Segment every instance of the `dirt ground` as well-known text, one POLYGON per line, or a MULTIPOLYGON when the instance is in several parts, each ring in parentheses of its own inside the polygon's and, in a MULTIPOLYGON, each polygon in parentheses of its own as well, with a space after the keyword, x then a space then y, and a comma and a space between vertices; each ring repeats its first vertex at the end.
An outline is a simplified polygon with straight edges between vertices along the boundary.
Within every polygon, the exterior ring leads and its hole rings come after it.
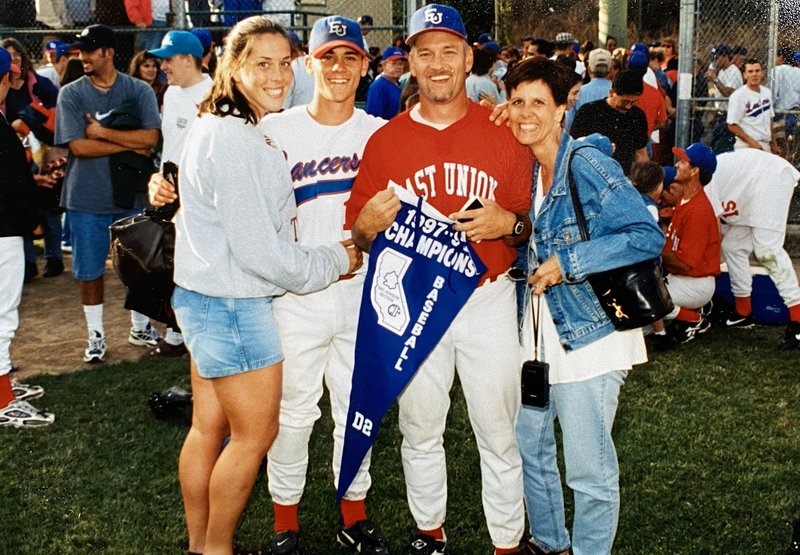
MULTIPOLYGON (((24 286, 20 310, 20 325, 11 347, 11 356, 13 364, 20 367, 20 378, 38 374, 58 374, 90 367, 82 359, 88 333, 86 326, 77 282, 70 273, 71 256, 65 253, 64 259, 66 270, 62 275, 52 278, 42 278, 44 263, 40 256, 39 263, 40 275, 24 286)), ((104 323, 108 347, 106 362, 113 363, 128 360, 136 360, 146 352, 145 347, 131 346, 127 341, 130 325, 130 313, 123 308, 125 290, 108 260, 105 281, 104 323)), ((158 324, 158 328, 163 332, 165 326, 158 324)))
MULTIPOLYGON (((56 278, 44 278, 40 275, 24 287, 20 310, 20 323, 17 335, 12 343, 11 352, 13 363, 20 367, 20 378, 41 374, 58 374, 92 367, 81 360, 86 344, 87 332, 77 283, 70 274, 71 256, 65 253, 65 272, 56 278)), ((146 352, 146 348, 130 345, 127 341, 130 325, 130 313, 123 308, 125 290, 108 260, 105 281, 104 325, 108 343, 107 362, 112 363, 128 360, 137 360, 146 352)), ((793 261, 796 270, 800 275, 800 260, 796 257, 793 261)), ((40 274, 43 269, 43 262, 40 257, 39 266, 40 274)), ((158 324, 158 328, 163 332, 165 326, 158 324)))

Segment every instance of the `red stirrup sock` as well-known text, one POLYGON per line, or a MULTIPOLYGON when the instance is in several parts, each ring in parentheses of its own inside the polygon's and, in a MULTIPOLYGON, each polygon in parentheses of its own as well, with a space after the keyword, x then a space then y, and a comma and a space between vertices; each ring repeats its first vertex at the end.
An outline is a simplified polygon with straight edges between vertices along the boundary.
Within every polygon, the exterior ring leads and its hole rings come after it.
POLYGON ((299 525, 298 514, 299 504, 284 505, 273 503, 275 521, 274 524, 274 532, 289 531, 299 532, 299 525))
POLYGON ((9 374, 5 374, 0 377, 0 409, 7 407, 15 398, 10 381, 10 377, 9 374))
POLYGON ((796 322, 800 322, 800 304, 796 304, 796 305, 789 307, 788 307, 790 318, 791 321, 796 322))
POLYGON ((444 540, 444 534, 443 527, 439 527, 432 530, 419 530, 420 533, 430 536, 437 540, 444 540))
POLYGON ((745 297, 735 297, 734 299, 736 312, 741 316, 745 317, 751 314, 752 310, 751 303, 751 296, 745 297))
POLYGON ((678 315, 676 316, 676 320, 680 321, 689 322, 696 322, 700 321, 701 317, 698 311, 684 308, 680 308, 678 315))
POLYGON ((343 520, 343 525, 345 529, 349 528, 358 522, 367 519, 365 504, 365 500, 352 500, 342 499, 340 509, 343 520))

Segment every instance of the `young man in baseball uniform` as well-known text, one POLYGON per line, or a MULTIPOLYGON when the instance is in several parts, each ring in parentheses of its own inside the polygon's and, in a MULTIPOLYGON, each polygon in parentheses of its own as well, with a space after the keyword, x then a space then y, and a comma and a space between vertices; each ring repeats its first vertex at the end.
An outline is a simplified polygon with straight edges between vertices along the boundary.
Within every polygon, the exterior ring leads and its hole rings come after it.
MULTIPOLYGON (((351 232, 344 225, 345 203, 359 168, 367 139, 386 122, 353 107, 360 78, 367 72, 368 61, 360 27, 355 21, 339 16, 329 16, 314 23, 309 42, 309 55, 305 57, 305 67, 315 80, 314 97, 309 105, 295 107, 264 119, 262 125, 265 135, 286 153, 294 188, 297 207, 296 238, 301 245, 312 247, 329 244, 333 237, 348 240, 351 232)), ((323 379, 329 389, 334 427, 333 472, 337 484, 353 372, 355 339, 364 275, 363 271, 321 291, 307 295, 287 294, 273 302, 285 356, 279 433, 268 455, 269 490, 273 500, 275 519, 271 554, 296 554, 299 528, 298 509, 304 488, 308 463, 308 446, 314 423, 321 415, 318 404, 323 392, 323 379)), ((343 525, 336 538, 339 542, 365 555, 387 554, 379 527, 366 517, 365 500, 371 483, 368 456, 341 504, 343 525)))
POLYGON ((666 233, 666 242, 662 252, 663 264, 668 273, 668 289, 676 308, 665 318, 674 319, 668 331, 678 343, 688 342, 710 329, 710 323, 699 311, 712 299, 715 288, 715 278, 720 272, 720 241, 719 224, 711 204, 703 188, 709 183, 717 167, 716 156, 710 148, 701 143, 693 143, 685 149, 673 148, 673 153, 678 159, 674 181, 682 187, 682 197, 677 200, 670 224, 666 233))
POLYGON ((789 312, 790 321, 778 349, 791 350, 800 348, 800 286, 791 259, 783 247, 790 202, 800 174, 792 165, 782 158, 759 149, 743 149, 719 155, 717 169, 706 191, 718 208, 723 224, 721 250, 728 267, 736 311, 726 321, 726 326, 750 328, 754 325, 751 303, 752 278, 749 259, 751 253, 766 268, 789 312))
POLYGON ((519 553, 524 521, 521 463, 514 428, 520 401, 520 351, 517 332, 514 284, 503 275, 517 258, 514 246, 526 240, 530 233, 531 159, 506 128, 498 128, 489 119, 489 110, 467 99, 465 81, 473 61, 460 13, 450 7, 432 3, 420 9, 410 18, 411 72, 419 81, 420 105, 397 116, 372 136, 365 149, 364 160, 347 206, 347 225, 352 225, 353 239, 360 248, 368 251, 375 237, 392 224, 401 204, 389 183, 401 184, 452 219, 471 218, 469 222, 458 224, 456 230, 466 232, 488 271, 439 343, 425 361, 399 398, 399 424, 403 437, 402 454, 409 506, 419 531, 408 546, 409 555, 444 554, 447 483, 443 437, 450 400, 449 394, 457 368, 481 458, 483 506, 495 554, 519 553), (473 194, 480 198, 485 208, 459 212, 473 194))

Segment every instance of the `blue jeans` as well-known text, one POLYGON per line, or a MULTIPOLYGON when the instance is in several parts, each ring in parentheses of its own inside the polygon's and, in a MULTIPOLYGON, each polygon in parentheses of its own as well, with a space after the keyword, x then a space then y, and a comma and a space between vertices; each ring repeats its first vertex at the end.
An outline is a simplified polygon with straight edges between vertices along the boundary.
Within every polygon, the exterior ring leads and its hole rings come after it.
POLYGON ((542 409, 523 406, 520 411, 517 424, 517 438, 523 462, 524 491, 533 539, 537 545, 547 551, 559 552, 570 548, 570 536, 566 528, 562 487, 556 456, 554 421, 557 416, 562 433, 567 485, 573 491, 575 507, 572 540, 574 555, 601 555, 610 553, 616 532, 619 513, 619 468, 611 432, 618 403, 618 394, 628 372, 613 371, 586 381, 550 385, 550 405, 542 409))
MULTIPOLYGON (((62 258, 61 240, 62 232, 61 214, 49 209, 43 210, 44 248, 46 259, 55 258, 62 258)), ((25 262, 36 262, 37 256, 35 248, 33 244, 33 240, 29 238, 25 238, 24 243, 25 262)))

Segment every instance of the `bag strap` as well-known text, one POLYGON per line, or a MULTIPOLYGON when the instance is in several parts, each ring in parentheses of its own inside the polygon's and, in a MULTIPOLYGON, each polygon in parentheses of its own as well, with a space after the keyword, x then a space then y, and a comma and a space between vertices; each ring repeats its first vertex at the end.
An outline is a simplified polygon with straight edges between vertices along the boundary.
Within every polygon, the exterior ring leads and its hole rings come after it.
POLYGON ((567 162, 567 172, 569 184, 569 188, 573 206, 576 217, 576 221, 579 228, 580 234, 583 241, 589 241, 589 235, 581 202, 571 167, 573 156, 575 150, 572 150, 569 155, 567 162))
POLYGON ((170 161, 163 163, 163 174, 165 179, 173 185, 177 197, 174 202, 162 206, 158 208, 152 209, 147 213, 153 218, 165 221, 172 221, 180 206, 180 198, 178 178, 178 165, 170 161))

